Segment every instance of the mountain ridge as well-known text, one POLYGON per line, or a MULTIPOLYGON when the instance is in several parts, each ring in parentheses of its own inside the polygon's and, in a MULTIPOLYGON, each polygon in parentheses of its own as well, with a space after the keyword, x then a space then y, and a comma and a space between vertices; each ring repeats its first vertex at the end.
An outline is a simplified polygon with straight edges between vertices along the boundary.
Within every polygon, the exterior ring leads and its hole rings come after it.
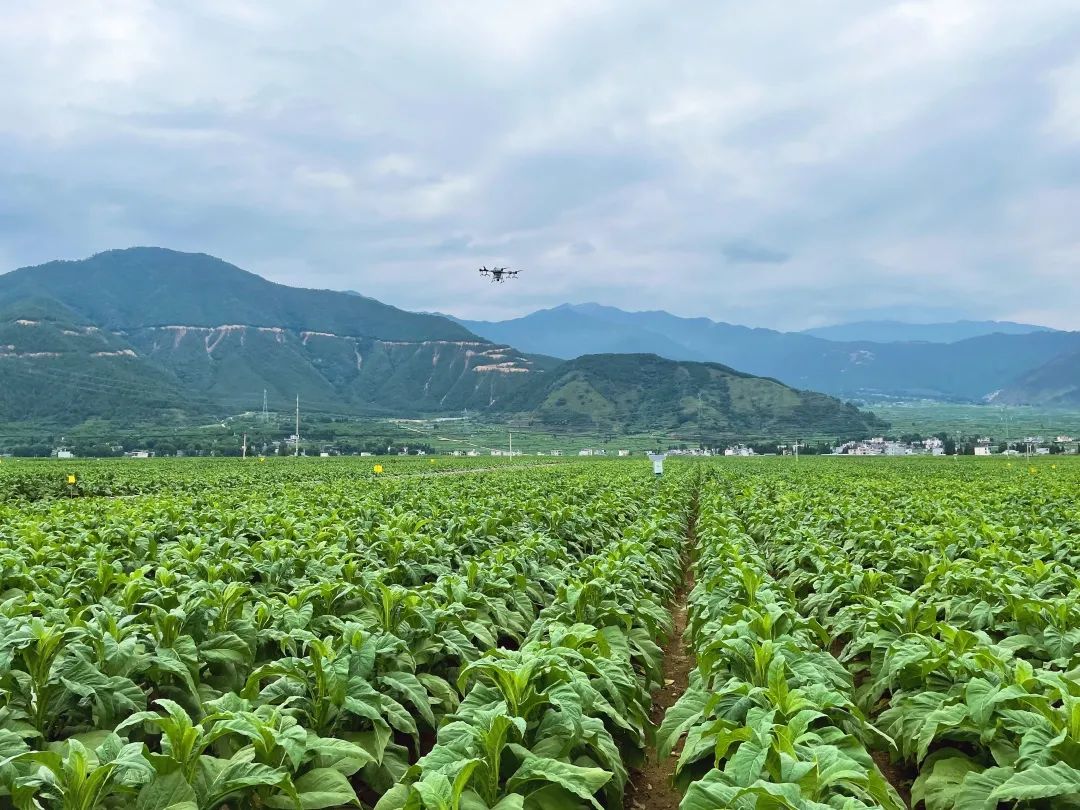
POLYGON ((258 408, 264 393, 275 403, 290 402, 298 392, 306 409, 341 416, 362 414, 415 415, 468 410, 527 419, 559 419, 558 407, 543 407, 541 377, 586 376, 603 395, 593 399, 597 414, 577 412, 573 418, 609 428, 639 429, 661 404, 671 405, 667 393, 643 396, 635 380, 647 372, 677 388, 684 376, 701 377, 712 430, 762 430, 791 423, 790 415, 813 399, 818 410, 804 411, 824 425, 858 432, 876 422, 832 398, 802 393, 749 374, 685 363, 677 368, 657 358, 625 353, 577 365, 478 336, 464 326, 437 315, 410 313, 358 294, 280 286, 214 257, 153 247, 104 252, 76 262, 53 262, 0 275, 0 419, 47 419, 61 424, 89 418, 153 418, 155 414, 218 414, 258 408), (740 391, 753 384, 770 393, 745 413, 725 397, 733 379, 740 391))
POLYGON ((536 424, 566 428, 638 432, 679 429, 698 433, 702 440, 713 443, 738 436, 744 438, 867 435, 888 426, 876 417, 821 393, 796 390, 776 380, 745 373, 718 363, 701 363, 669 360, 654 354, 594 354, 565 362, 543 377, 533 378, 501 406, 510 410, 528 401, 536 424))
POLYGON ((1005 388, 993 394, 988 400, 996 404, 1025 405, 1070 408, 1080 407, 1080 350, 1058 356, 1018 378, 1005 388))
POLYGON ((951 343, 970 338, 994 334, 1029 334, 1033 332, 1051 332, 1062 331, 1044 326, 1010 321, 961 319, 957 321, 924 323, 885 319, 849 322, 801 330, 800 333, 835 341, 912 342, 951 343))
POLYGON ((331 290, 289 287, 268 280, 208 254, 179 252, 157 247, 138 247, 101 252, 83 260, 60 260, 13 270, 0 276, 0 311, 12 301, 44 294, 103 327, 128 328, 171 325, 177 321, 196 326, 221 326, 239 321, 245 325, 336 332, 345 332, 347 323, 366 323, 369 331, 358 336, 402 339, 417 335, 454 338, 475 337, 465 328, 431 316, 408 312, 361 295, 347 295, 331 290), (207 283, 216 289, 213 297, 200 294, 207 283), (171 294, 167 302, 160 301, 165 291, 171 294), (172 315, 163 317, 166 306, 172 315))
POLYGON ((141 416, 168 402, 173 408, 199 411, 260 403, 264 389, 278 401, 300 394, 346 412, 393 412, 488 407, 519 384, 517 378, 553 365, 548 358, 530 358, 508 347, 500 347, 443 318, 410 313, 366 297, 278 285, 214 257, 155 248, 135 248, 101 253, 82 261, 53 262, 0 275, 1 357, 4 393, 0 394, 0 415, 84 418, 134 410, 141 416), (113 362, 95 362, 92 381, 83 372, 89 357, 113 362), (143 395, 131 389, 137 379, 146 382, 143 395))
POLYGON ((511 343, 523 349, 560 357, 606 351, 625 342, 675 360, 714 361, 761 376, 772 377, 797 388, 816 390, 842 397, 865 400, 917 398, 977 402, 1057 356, 1080 348, 1080 333, 1047 330, 1020 334, 988 334, 948 343, 912 342, 833 341, 807 334, 749 327, 697 318, 682 318, 663 311, 629 312, 597 304, 564 305, 501 322, 458 320, 460 324, 490 339, 511 343))

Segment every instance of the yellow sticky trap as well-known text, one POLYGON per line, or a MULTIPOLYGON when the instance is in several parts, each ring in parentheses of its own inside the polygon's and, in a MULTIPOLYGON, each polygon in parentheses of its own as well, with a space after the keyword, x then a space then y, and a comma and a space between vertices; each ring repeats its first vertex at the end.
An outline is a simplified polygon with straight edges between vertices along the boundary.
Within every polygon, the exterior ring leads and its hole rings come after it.
POLYGON ((1035 467, 1029 467, 1029 473, 1034 474, 1038 471, 1037 470, 1035 467))
POLYGON ((72 485, 76 484, 76 476, 72 474, 67 475, 67 484, 72 485))
POLYGON ((373 470, 375 474, 382 474, 384 470, 382 465, 381 464, 378 464, 374 465, 373 470))
POLYGON ((266 460, 265 457, 260 457, 259 459, 260 463, 265 463, 266 460))
POLYGON ((433 459, 432 459, 428 462, 431 464, 435 464, 437 462, 433 459))

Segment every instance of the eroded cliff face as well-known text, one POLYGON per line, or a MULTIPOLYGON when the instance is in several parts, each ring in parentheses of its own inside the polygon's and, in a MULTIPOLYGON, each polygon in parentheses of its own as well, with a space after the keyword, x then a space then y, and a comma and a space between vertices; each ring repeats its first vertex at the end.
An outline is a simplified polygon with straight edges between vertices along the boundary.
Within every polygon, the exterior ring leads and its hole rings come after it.
POLYGON ((534 360, 513 349, 473 340, 386 340, 274 326, 224 325, 213 327, 174 325, 137 329, 125 335, 139 355, 175 374, 181 383, 214 396, 241 397, 263 390, 298 390, 317 402, 338 403, 344 408, 371 407, 417 412, 489 407, 539 370, 534 360))

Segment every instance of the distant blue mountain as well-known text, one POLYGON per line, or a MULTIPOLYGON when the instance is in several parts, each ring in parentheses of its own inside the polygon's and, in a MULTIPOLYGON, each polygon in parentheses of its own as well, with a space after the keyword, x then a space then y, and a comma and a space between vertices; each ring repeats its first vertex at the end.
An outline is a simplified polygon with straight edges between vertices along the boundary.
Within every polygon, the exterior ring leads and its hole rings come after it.
POLYGON ((497 343, 507 343, 525 351, 569 359, 588 354, 653 353, 672 360, 717 362, 757 375, 773 377, 789 385, 851 398, 926 398, 961 401, 980 401, 1058 356, 1080 350, 1080 333, 1052 331, 1043 327, 997 322, 959 322, 955 324, 887 326, 888 321, 849 325, 852 335, 892 336, 897 339, 875 341, 867 338, 825 339, 818 331, 786 332, 716 322, 705 318, 682 318, 663 311, 629 312, 613 307, 590 303, 556 307, 500 322, 457 320, 467 329, 497 343))
POLYGON ((895 342, 920 341, 938 343, 950 343, 991 334, 1024 334, 1057 331, 1044 326, 1006 321, 982 321, 962 320, 951 322, 929 323, 910 323, 893 320, 872 320, 840 324, 803 330, 804 334, 835 341, 869 341, 886 343, 895 342))

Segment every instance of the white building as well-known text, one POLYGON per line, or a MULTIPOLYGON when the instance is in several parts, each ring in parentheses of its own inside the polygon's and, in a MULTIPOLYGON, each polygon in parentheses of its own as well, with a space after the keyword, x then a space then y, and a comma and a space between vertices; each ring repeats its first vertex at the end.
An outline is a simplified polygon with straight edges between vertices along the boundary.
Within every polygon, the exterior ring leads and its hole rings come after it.
POLYGON ((592 449, 587 448, 579 450, 578 455, 582 457, 593 456, 594 452, 592 449))
POLYGON ((631 452, 629 450, 621 449, 618 452, 618 456, 621 457, 626 457, 630 456, 631 452))
POLYGON ((991 456, 991 448, 987 445, 979 444, 974 447, 974 455, 979 456, 991 456))

